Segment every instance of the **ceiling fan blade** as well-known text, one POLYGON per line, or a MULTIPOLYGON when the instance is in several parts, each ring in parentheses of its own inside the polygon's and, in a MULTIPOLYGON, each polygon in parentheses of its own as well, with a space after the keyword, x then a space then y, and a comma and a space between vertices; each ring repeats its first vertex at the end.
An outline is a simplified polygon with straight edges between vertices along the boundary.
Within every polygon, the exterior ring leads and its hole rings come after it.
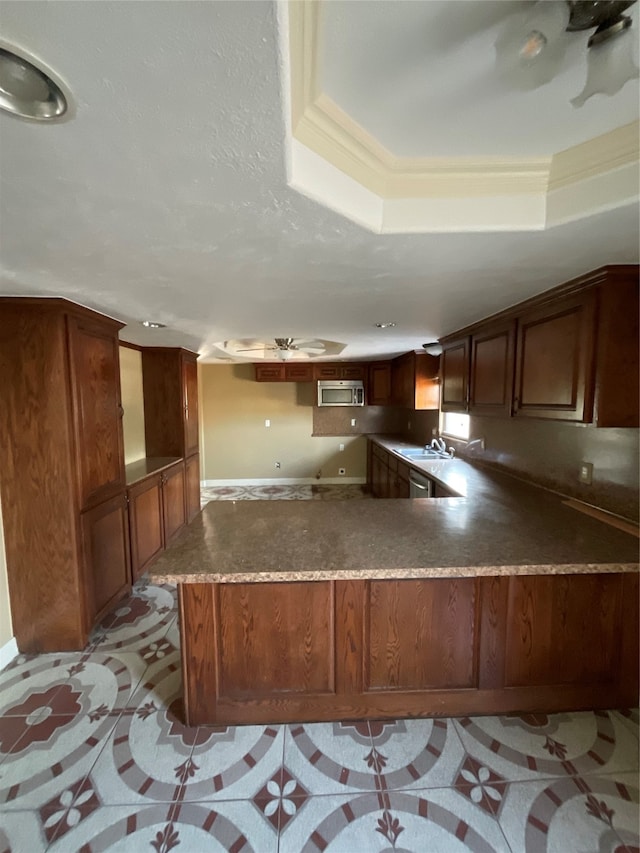
POLYGON ((320 354, 325 352, 325 347, 306 347, 300 346, 296 348, 298 352, 311 353, 316 353, 320 354))
POLYGON ((243 352, 255 352, 263 350, 275 350, 279 348, 268 346, 260 346, 256 347, 247 349, 239 349, 234 351, 238 353, 243 352))

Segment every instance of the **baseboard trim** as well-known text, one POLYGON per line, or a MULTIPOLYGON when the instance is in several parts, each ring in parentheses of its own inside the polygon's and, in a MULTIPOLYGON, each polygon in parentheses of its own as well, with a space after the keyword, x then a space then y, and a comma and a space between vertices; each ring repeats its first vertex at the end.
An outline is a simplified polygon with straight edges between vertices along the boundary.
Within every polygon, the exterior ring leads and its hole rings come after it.
POLYGON ((251 486, 276 485, 361 485, 367 482, 365 477, 352 477, 340 476, 333 478, 325 478, 317 479, 313 477, 307 478, 279 478, 249 479, 207 479, 201 481, 201 487, 232 486, 251 486))
POLYGON ((0 671, 8 665, 18 656, 19 652, 15 637, 13 637, 0 648, 0 671))

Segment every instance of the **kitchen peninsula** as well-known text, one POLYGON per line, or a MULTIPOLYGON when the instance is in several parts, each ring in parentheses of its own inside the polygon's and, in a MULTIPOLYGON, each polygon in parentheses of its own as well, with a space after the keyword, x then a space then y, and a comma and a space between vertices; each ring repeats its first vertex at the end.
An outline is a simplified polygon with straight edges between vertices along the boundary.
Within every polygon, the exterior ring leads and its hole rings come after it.
POLYGON ((153 582, 178 582, 185 710, 188 724, 230 724, 621 707, 636 703, 638 691, 638 539, 565 506, 562 497, 504 475, 481 470, 459 459, 426 463, 434 476, 467 496, 427 500, 211 502, 149 571, 153 582))

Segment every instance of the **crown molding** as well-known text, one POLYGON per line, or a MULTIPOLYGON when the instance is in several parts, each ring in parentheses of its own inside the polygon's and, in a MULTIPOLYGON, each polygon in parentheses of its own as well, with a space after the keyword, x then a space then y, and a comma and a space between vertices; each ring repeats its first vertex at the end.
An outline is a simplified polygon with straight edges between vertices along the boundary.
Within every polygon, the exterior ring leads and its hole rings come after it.
POLYGON ((637 164, 640 157, 640 121, 635 121, 577 145, 569 148, 553 156, 549 181, 549 192, 565 186, 595 177, 622 167, 637 164))
POLYGON ((292 132, 295 139, 362 186, 383 199, 460 199, 546 196, 549 192, 598 177, 619 168, 637 163, 640 151, 638 122, 634 122, 548 157, 510 158, 402 158, 394 155, 319 88, 323 0, 289 0, 288 12, 291 77, 292 132))

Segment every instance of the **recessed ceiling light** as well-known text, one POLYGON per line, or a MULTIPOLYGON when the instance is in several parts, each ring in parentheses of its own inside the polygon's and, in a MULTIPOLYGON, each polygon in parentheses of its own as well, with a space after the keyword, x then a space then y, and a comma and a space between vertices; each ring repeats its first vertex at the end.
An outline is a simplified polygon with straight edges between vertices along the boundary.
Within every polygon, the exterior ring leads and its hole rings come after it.
POLYGON ((142 321, 142 325, 147 328, 156 329, 164 328, 167 326, 161 323, 148 320, 144 320, 146 321, 142 321))
POLYGON ((67 98, 58 84, 51 77, 49 73, 38 67, 31 60, 19 55, 6 47, 0 47, 0 109, 18 117, 42 121, 60 119, 67 113, 68 107, 67 98))
POLYGON ((379 323, 375 323, 375 327, 380 328, 386 328, 395 327, 397 323, 393 322, 377 322, 379 323))

